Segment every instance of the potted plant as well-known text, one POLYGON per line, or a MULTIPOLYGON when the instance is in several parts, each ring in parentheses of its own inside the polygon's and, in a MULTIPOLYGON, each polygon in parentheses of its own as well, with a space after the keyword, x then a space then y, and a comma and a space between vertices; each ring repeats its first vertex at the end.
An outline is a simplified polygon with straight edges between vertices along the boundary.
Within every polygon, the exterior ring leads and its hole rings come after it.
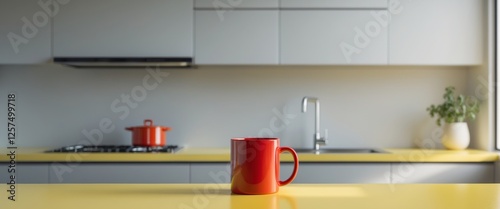
POLYGON ((437 105, 432 105, 426 109, 432 117, 437 116, 437 125, 441 126, 443 120, 446 123, 443 130, 442 143, 447 149, 460 150, 467 148, 470 142, 470 136, 468 127, 465 120, 470 119, 474 120, 479 110, 479 104, 477 100, 471 97, 462 95, 455 96, 454 92, 455 88, 453 87, 447 87, 443 96, 444 100, 444 103, 437 105))

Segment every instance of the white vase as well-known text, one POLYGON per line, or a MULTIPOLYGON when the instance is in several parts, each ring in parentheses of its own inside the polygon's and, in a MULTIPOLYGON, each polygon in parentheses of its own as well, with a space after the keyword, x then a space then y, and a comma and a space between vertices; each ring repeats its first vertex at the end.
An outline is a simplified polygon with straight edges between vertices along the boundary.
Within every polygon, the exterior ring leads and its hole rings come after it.
POLYGON ((466 122, 459 122, 455 123, 445 124, 443 132, 442 141, 443 145, 448 149, 453 150, 462 150, 467 148, 470 142, 470 135, 468 127, 466 122))

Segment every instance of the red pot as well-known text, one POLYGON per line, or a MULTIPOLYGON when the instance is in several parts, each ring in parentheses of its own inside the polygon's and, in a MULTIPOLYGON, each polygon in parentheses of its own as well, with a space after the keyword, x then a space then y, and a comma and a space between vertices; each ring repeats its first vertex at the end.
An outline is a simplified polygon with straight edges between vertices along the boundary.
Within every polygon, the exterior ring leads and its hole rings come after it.
POLYGON ((132 131, 132 144, 135 146, 165 146, 166 142, 166 131, 172 130, 170 127, 160 126, 154 126, 152 119, 145 119, 144 122, 144 126, 128 127, 125 129, 132 131))

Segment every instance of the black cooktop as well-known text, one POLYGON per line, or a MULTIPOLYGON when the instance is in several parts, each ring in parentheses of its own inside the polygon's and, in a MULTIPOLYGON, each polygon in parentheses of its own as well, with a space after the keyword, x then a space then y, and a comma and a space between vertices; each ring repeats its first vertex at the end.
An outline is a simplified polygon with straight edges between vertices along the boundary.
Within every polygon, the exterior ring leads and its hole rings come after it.
POLYGON ((141 146, 119 145, 101 145, 97 146, 79 145, 75 145, 71 146, 66 146, 61 148, 50 150, 45 152, 55 153, 59 152, 64 153, 82 152, 89 153, 157 153, 155 152, 162 153, 173 153, 181 149, 181 147, 174 145, 170 145, 162 147, 149 147, 141 146))

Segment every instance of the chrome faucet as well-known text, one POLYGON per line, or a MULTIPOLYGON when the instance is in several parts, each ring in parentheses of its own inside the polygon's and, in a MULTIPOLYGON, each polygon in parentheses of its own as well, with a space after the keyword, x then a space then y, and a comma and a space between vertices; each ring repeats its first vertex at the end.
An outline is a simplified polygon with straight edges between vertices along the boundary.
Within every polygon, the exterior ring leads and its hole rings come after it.
POLYGON ((313 138, 314 136, 314 150, 318 151, 321 144, 322 145, 326 145, 328 136, 328 132, 327 128, 325 131, 325 135, 322 139, 319 129, 320 131, 320 103, 318 98, 314 97, 304 97, 302 101, 302 112, 307 112, 307 108, 308 102, 316 103, 315 104, 315 132, 313 138))

